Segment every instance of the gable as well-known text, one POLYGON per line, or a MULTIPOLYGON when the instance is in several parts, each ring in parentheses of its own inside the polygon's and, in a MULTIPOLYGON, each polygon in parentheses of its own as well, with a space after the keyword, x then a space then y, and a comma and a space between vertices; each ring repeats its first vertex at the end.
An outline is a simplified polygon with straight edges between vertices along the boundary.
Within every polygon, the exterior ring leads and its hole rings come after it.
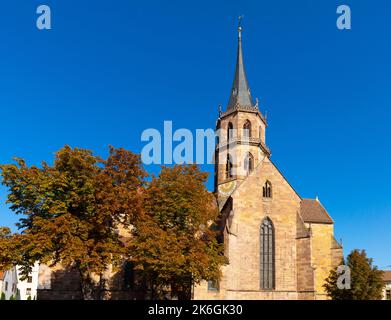
POLYGON ((233 191, 230 196, 234 198, 238 192, 257 192, 262 193, 262 189, 266 181, 270 181, 273 190, 276 195, 283 190, 283 193, 293 198, 297 201, 301 201, 301 198, 295 190, 286 179, 275 165, 268 157, 264 157, 249 175, 240 183, 237 186, 233 191), (276 191, 280 191, 276 193, 276 191))

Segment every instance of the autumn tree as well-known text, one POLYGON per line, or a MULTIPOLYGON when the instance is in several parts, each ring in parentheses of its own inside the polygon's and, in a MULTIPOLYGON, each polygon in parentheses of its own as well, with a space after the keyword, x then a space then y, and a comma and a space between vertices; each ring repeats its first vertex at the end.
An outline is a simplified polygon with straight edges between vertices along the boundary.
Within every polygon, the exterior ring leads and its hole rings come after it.
POLYGON ((15 159, 17 164, 0 165, 2 182, 9 190, 7 201, 13 211, 22 216, 17 225, 22 233, 12 235, 5 228, 0 233, 0 268, 4 269, 14 264, 22 265, 23 274, 27 275, 35 261, 52 265, 60 264, 66 268, 76 269, 80 275, 83 299, 99 298, 95 290, 97 283, 101 283, 105 273, 109 267, 118 267, 127 250, 118 233, 118 226, 126 228, 133 224, 141 208, 140 193, 145 175, 138 156, 126 150, 110 148, 108 158, 104 160, 93 155, 91 151, 66 146, 57 152, 52 166, 44 162, 41 167, 27 166, 23 159, 15 159), (97 276, 100 281, 96 281, 97 276))
POLYGON ((143 218, 138 221, 133 231, 134 237, 131 247, 131 255, 136 268, 144 270, 151 280, 154 291, 154 298, 162 298, 163 289, 167 287, 171 289, 172 294, 180 299, 189 299, 192 285, 204 280, 212 279, 217 280, 220 275, 220 266, 225 262, 222 245, 216 240, 217 231, 213 227, 213 222, 217 220, 219 211, 215 203, 214 195, 208 192, 205 186, 207 174, 201 173, 196 165, 177 165, 173 167, 163 167, 158 177, 154 177, 143 193, 144 203, 143 218))
POLYGON ((17 245, 17 235, 12 235, 10 229, 5 227, 0 227, 0 271, 5 271, 11 269, 14 261, 16 261, 18 257, 18 253, 16 249, 17 245))
MULTIPOLYGON (((338 279, 342 274, 338 273, 337 270, 331 270, 329 277, 327 278, 324 286, 327 293, 333 300, 381 300, 383 287, 384 286, 382 278, 383 276, 383 272, 373 265, 373 259, 367 257, 365 250, 360 250, 354 249, 348 256, 346 260, 341 262, 341 265, 346 265, 350 271, 350 289, 342 289, 338 288, 338 279)), ((344 280, 343 284, 346 284, 344 280)))

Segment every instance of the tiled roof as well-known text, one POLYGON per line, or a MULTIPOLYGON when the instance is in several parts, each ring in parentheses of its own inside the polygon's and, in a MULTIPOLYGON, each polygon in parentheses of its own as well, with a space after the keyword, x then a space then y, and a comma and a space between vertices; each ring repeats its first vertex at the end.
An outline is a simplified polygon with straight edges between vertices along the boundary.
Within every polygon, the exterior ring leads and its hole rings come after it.
POLYGON ((4 280, 5 273, 0 271, 0 280, 4 280))
POLYGON ((391 270, 387 270, 389 271, 382 271, 384 272, 383 276, 383 280, 389 282, 391 282, 391 270))
POLYGON ((309 223, 313 223, 332 224, 334 223, 332 219, 329 215, 325 209, 318 200, 312 199, 303 199, 301 203, 301 207, 300 212, 304 222, 309 223))

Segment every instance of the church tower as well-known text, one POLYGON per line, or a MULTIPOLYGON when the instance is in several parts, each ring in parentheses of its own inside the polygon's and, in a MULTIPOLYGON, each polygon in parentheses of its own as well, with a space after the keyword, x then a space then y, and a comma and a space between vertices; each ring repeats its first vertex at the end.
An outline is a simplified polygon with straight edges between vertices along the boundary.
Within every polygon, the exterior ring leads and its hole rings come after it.
POLYGON ((242 28, 239 21, 238 34, 238 43, 236 67, 233 82, 228 104, 225 112, 219 111, 216 129, 219 134, 218 143, 216 149, 215 190, 218 194, 218 198, 223 201, 254 169, 264 157, 270 157, 271 153, 269 149, 266 145, 266 131, 267 123, 266 118, 259 109, 259 102, 257 98, 254 104, 245 70, 242 45, 242 28))

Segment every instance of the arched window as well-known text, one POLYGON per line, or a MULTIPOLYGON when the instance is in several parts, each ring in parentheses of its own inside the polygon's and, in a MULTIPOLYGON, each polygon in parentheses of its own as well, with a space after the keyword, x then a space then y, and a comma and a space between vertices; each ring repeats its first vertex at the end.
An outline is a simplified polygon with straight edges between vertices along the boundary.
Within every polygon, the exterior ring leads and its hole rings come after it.
POLYGON ((229 122, 227 130, 227 141, 230 141, 233 137, 233 124, 230 122, 229 122))
POLYGON ((274 241, 274 228, 272 222, 269 218, 265 218, 261 224, 260 233, 260 285, 261 289, 268 290, 274 289, 275 283, 275 272, 274 241))
POLYGON ((253 171, 254 167, 254 159, 251 153, 249 151, 245 157, 244 162, 244 169, 247 175, 253 171))
POLYGON ((270 182, 268 181, 266 181, 265 185, 263 187, 263 197, 266 198, 271 198, 272 196, 272 187, 270 182))
POLYGON ((244 139, 248 139, 251 138, 251 123, 248 119, 243 126, 243 137, 244 139))
POLYGON ((233 176, 233 168, 231 156, 228 153, 227 157, 226 168, 226 176, 227 180, 228 178, 232 178, 233 176))

